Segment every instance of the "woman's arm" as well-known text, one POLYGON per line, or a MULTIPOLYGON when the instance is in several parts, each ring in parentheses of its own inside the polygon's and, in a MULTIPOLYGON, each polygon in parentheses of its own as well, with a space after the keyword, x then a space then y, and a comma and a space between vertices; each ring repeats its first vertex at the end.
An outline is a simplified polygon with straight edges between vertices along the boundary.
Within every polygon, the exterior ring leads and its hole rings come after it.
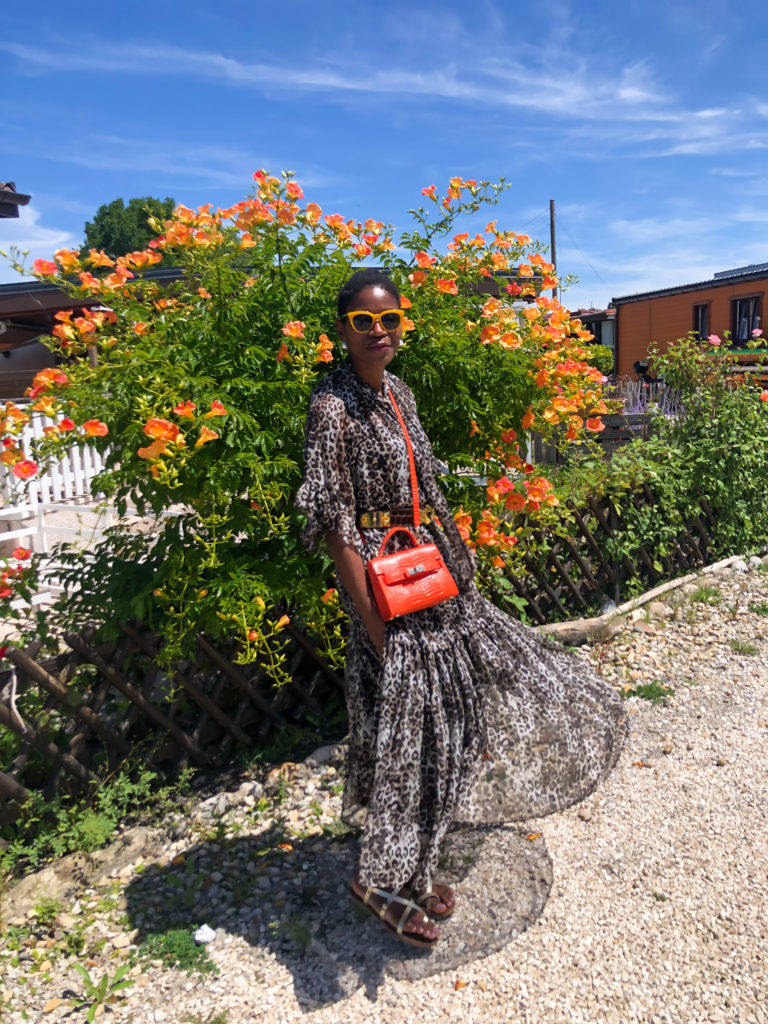
POLYGON ((350 545, 345 543, 337 532, 327 531, 326 536, 328 546, 339 576, 345 588, 351 597, 362 619, 370 638, 380 657, 382 656, 385 631, 385 625, 368 590, 367 578, 362 558, 350 545))

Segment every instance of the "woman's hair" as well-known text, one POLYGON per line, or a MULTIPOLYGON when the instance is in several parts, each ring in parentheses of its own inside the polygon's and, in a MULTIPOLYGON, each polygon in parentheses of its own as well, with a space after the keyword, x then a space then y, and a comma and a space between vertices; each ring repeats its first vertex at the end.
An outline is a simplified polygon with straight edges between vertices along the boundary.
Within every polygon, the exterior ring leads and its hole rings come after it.
POLYGON ((380 287, 392 296, 399 309, 401 300, 399 291, 386 273, 376 268, 366 268, 356 272, 346 281, 338 292, 337 301, 337 314, 340 320, 348 310, 353 307, 353 303, 357 295, 364 289, 368 287, 380 287))

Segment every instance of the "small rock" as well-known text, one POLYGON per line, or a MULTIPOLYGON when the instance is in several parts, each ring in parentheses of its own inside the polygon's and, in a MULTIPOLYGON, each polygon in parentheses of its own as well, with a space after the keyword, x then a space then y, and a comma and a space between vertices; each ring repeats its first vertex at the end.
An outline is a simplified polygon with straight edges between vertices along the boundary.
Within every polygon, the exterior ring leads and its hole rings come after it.
POLYGON ((674 748, 672 743, 666 743, 662 748, 662 752, 667 755, 672 753, 674 748))
POLYGON ((657 618, 664 619, 672 617, 674 613, 672 609, 667 604, 662 601, 652 601, 647 606, 648 614, 653 618, 657 618))
POLYGON ((52 998, 47 1002, 43 1008, 43 1013, 47 1014, 52 1012, 56 1009, 63 1004, 63 1000, 59 998, 52 998))
POLYGON ((726 766, 728 763, 726 759, 721 756, 716 758, 715 763, 716 766, 726 766))
POLYGON ((591 820, 592 816, 592 810, 587 807, 580 807, 576 815, 582 820, 587 822, 591 820))
POLYGON ((325 745, 315 750, 307 760, 311 760, 318 766, 326 764, 331 760, 334 745, 325 745))
POLYGON ((658 628, 651 623, 643 621, 636 621, 633 625, 634 630, 645 634, 652 635, 658 633, 658 628))
POLYGON ((193 937, 196 943, 207 944, 213 942, 216 937, 216 931, 210 928, 207 924, 204 924, 196 930, 193 937))
POLYGON ((52 968, 52 962, 49 960, 45 960, 40 964, 38 969, 40 973, 49 972, 52 968))
POLYGON ((115 937, 112 941, 113 948, 118 949, 123 949, 128 947, 131 943, 130 937, 126 934, 122 934, 115 937))

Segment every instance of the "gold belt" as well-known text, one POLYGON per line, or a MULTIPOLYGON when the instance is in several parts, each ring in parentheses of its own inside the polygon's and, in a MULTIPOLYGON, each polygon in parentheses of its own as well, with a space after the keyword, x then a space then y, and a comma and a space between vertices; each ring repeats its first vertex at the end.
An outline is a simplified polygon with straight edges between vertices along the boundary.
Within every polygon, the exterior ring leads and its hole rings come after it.
MULTIPOLYGON (((393 526, 413 526, 413 508, 392 510, 369 510, 359 514, 358 523, 361 528, 373 529, 386 528, 393 526)), ((428 525, 435 520, 435 510, 430 506, 423 506, 420 510, 420 525, 428 525)))

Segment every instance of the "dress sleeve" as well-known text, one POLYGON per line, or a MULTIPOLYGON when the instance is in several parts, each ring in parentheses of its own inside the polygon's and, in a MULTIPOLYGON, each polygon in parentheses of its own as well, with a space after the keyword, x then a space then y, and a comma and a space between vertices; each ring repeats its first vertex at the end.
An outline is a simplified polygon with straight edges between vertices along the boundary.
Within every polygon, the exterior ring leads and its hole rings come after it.
POLYGON ((348 419, 342 399, 326 392, 311 397, 305 428, 304 478, 296 498, 296 507, 307 516, 307 522, 303 534, 304 542, 309 549, 316 548, 327 530, 338 534, 344 542, 358 548, 359 542, 356 526, 356 507, 353 486, 347 457, 348 419))

